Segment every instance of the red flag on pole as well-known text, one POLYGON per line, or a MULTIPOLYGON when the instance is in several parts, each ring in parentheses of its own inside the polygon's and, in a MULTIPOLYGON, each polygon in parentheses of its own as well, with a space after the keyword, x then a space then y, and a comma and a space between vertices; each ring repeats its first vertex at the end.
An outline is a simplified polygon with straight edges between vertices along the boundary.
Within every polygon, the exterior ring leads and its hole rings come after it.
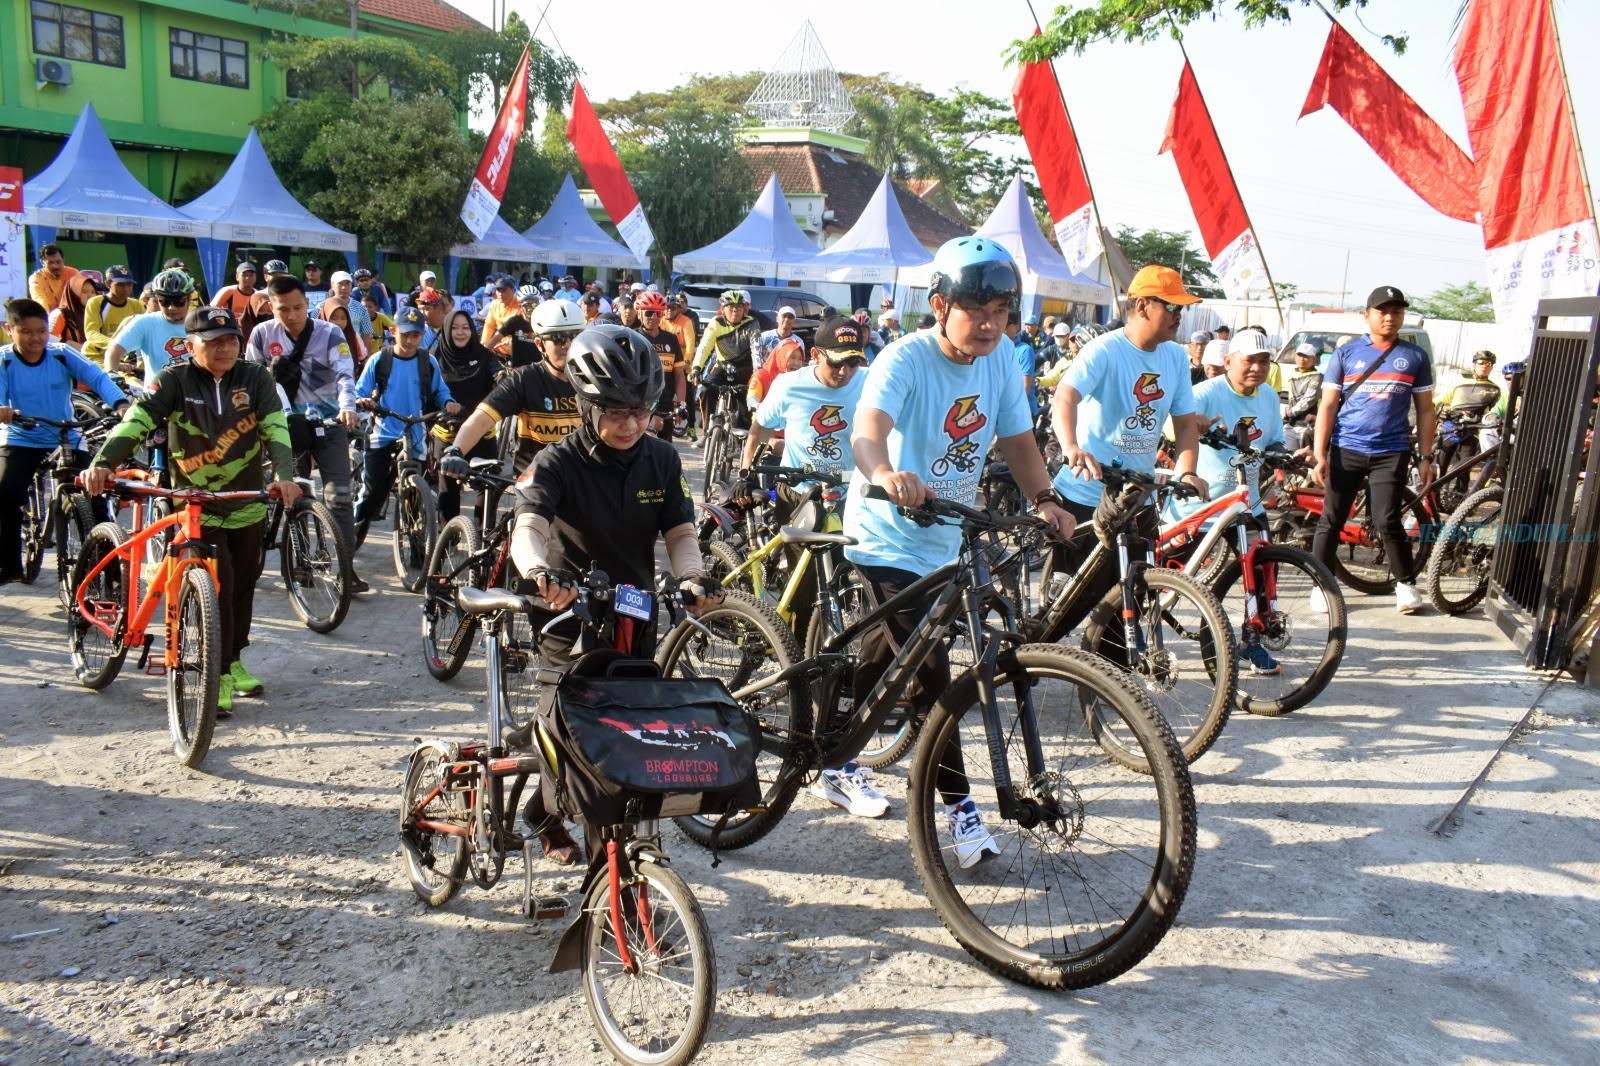
POLYGON ((462 209, 461 218, 477 239, 481 238, 497 216, 504 196, 516 143, 521 137, 525 127, 528 81, 529 49, 525 48, 487 141, 462 209))
POLYGON ((1594 295, 1600 282, 1600 261, 1595 220, 1583 169, 1549 0, 1473 0, 1465 15, 1454 59, 1474 159, 1493 298, 1499 320, 1519 330, 1531 330, 1533 312, 1540 297, 1594 295))
POLYGON ((1476 223, 1478 186, 1471 159, 1389 74, 1336 22, 1331 28, 1320 63, 1299 117, 1331 106, 1407 186, 1431 206, 1449 217, 1476 223))
POLYGON ((1022 64, 1013 86, 1014 109, 1054 224, 1055 233, 1065 260, 1073 271, 1083 273, 1101 251, 1094 215, 1092 193, 1082 161, 1081 152, 1055 76, 1049 62, 1022 64))
POLYGON ((1244 299, 1252 290, 1271 289, 1263 259, 1213 124, 1190 66, 1186 59, 1160 153, 1171 152, 1194 213, 1207 252, 1229 299, 1244 299))
POLYGON ((640 202, 614 149, 580 83, 575 83, 572 107, 567 133, 589 181, 626 244, 638 256, 645 256, 654 240, 640 202))

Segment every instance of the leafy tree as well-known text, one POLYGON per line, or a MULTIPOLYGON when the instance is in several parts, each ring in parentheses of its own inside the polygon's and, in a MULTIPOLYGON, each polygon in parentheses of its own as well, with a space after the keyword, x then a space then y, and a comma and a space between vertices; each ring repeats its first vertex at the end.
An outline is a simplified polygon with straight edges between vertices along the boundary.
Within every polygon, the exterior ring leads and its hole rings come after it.
POLYGON ((641 92, 624 99, 594 103, 597 115, 609 128, 616 142, 628 141, 643 142, 653 137, 670 116, 688 111, 718 116, 724 123, 737 127, 750 123, 743 106, 764 75, 760 71, 740 74, 712 75, 694 75, 687 84, 659 92, 641 92))
MULTIPOLYGON (((1148 42, 1205 18, 1215 19, 1228 9, 1241 13, 1246 29, 1291 20, 1301 8, 1319 9, 1321 0, 1224 0, 1097 0, 1085 7, 1058 6, 1040 34, 1014 42, 1007 54, 1008 61, 1043 61, 1070 52, 1081 54, 1088 46, 1103 41, 1148 42)), ((1325 0, 1336 11, 1366 9, 1370 0, 1325 0)), ((1405 35, 1384 34, 1381 39, 1398 54, 1403 54, 1409 41, 1405 35)))
POLYGON ((450 65, 466 79, 466 88, 462 103, 488 110, 497 109, 505 94, 525 46, 529 46, 529 101, 541 101, 552 109, 566 105, 580 71, 576 63, 566 56, 555 56, 537 40, 530 42, 529 26, 513 11, 501 32, 479 29, 453 32, 430 40, 426 45, 431 54, 450 65))
POLYGON ((906 94, 900 98, 861 93, 852 99, 857 114, 847 131, 866 140, 865 161, 875 169, 888 173, 896 180, 903 181, 914 177, 926 179, 946 180, 949 171, 932 134, 930 117, 921 100, 913 94, 906 94))
MULTIPOLYGON (((511 163, 505 195, 501 204, 500 215, 507 224, 519 232, 534 224, 552 202, 565 176, 577 168, 573 158, 573 170, 568 169, 566 155, 554 156, 543 151, 537 131, 530 129, 518 144, 511 163)), ((475 162, 480 157, 486 140, 485 135, 473 134, 470 154, 475 162)), ((560 112, 552 109, 551 114, 561 119, 560 112)))
POLYGON ((458 98, 463 75, 457 68, 436 57, 424 54, 406 42, 381 37, 316 39, 298 37, 266 44, 267 57, 293 74, 297 96, 304 99, 328 92, 361 99, 380 89, 379 95, 407 97, 435 94, 458 98))
POLYGON ((1487 287, 1471 280, 1458 284, 1445 286, 1426 296, 1411 299, 1411 310, 1426 317, 1467 322, 1491 322, 1495 320, 1491 294, 1487 287))
POLYGON ((1210 262, 1204 252, 1191 246, 1189 232, 1156 229, 1138 230, 1126 225, 1116 229, 1116 239, 1135 272, 1147 265, 1156 264, 1173 267, 1180 272, 1186 289, 1194 294, 1219 299, 1222 294, 1210 262))
POLYGON ((735 132, 725 115, 683 104, 665 112, 647 142, 636 141, 619 145, 619 155, 632 180, 656 238, 655 269, 664 276, 666 261, 675 255, 712 243, 737 225, 752 206, 755 196, 750 172, 740 152, 735 132))

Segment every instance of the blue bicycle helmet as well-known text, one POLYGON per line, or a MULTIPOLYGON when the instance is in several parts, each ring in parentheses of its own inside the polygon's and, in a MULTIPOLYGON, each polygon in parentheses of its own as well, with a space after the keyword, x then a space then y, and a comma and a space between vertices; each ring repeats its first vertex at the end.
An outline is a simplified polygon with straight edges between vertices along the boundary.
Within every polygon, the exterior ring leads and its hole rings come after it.
POLYGON ((1005 248, 992 239, 979 236, 966 236, 946 242, 935 255, 929 289, 929 295, 940 294, 950 301, 961 300, 985 304, 998 297, 1006 297, 1015 308, 1020 298, 1020 277, 1013 258, 1005 248))

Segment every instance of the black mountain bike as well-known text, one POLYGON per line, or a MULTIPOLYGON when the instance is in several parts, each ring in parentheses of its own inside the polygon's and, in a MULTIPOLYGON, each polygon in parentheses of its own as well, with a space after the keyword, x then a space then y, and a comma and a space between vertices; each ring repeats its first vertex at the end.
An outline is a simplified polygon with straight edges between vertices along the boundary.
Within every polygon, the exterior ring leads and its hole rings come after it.
MULTIPOLYGON (((75 430, 93 430, 117 419, 113 416, 94 414, 74 420, 58 420, 18 414, 11 423, 22 430, 46 426, 58 429, 58 444, 38 467, 24 504, 22 530, 23 580, 31 585, 39 576, 47 547, 54 547, 56 559, 56 585, 63 606, 71 607, 73 590, 71 582, 72 567, 89 532, 103 515, 97 516, 95 505, 75 482, 81 470, 75 450, 70 446, 70 433, 75 430)), ((83 450, 91 452, 97 446, 86 440, 83 450)))

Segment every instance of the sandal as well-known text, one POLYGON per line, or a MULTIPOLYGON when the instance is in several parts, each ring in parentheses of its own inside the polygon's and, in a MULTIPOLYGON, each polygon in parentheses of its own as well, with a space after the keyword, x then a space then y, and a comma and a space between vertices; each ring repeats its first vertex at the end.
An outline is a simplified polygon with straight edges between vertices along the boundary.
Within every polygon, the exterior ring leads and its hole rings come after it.
POLYGON ((543 846, 545 857, 549 860, 564 866, 573 865, 578 859, 578 845, 562 825, 558 823, 554 827, 539 834, 539 838, 543 846))

